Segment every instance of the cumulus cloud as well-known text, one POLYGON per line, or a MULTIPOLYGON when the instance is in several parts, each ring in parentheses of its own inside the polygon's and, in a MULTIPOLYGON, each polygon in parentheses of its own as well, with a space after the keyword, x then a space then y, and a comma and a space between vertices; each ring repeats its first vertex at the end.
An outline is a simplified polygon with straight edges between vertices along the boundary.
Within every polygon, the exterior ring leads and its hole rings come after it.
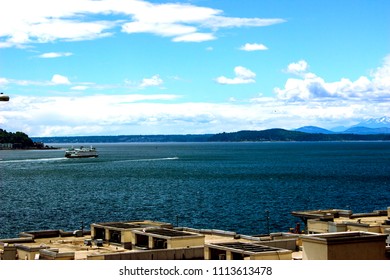
POLYGON ((332 82, 328 82, 315 74, 307 71, 309 65, 303 60, 296 63, 289 64, 287 68, 287 72, 294 74, 299 78, 289 78, 286 82, 283 88, 275 88, 275 93, 279 99, 292 101, 325 100, 331 100, 338 102, 341 100, 350 100, 373 101, 390 100, 390 56, 387 55, 382 66, 372 71, 370 77, 362 76, 355 81, 345 78, 332 82))
MULTIPOLYGON (((309 64, 302 63, 290 68, 296 77, 288 79, 284 87, 275 90, 276 96, 268 96, 261 94, 247 101, 239 100, 234 96, 224 103, 188 102, 178 102, 180 96, 167 94, 145 95, 140 94, 122 95, 101 95, 48 97, 24 96, 14 96, 2 108, 0 122, 2 128, 11 131, 23 131, 32 136, 92 135, 195 133, 213 133, 246 129, 256 130, 277 127, 291 129, 306 125, 315 125, 327 128, 343 125, 348 126, 354 125, 368 116, 378 117, 388 115, 390 104, 389 72, 390 64, 388 55, 380 67, 373 70, 369 76, 362 76, 354 81, 345 78, 334 82, 328 82, 314 74, 307 71, 309 64), (86 107, 85 104, 94 104, 86 107)), ((239 65, 235 69, 236 79, 254 79, 255 75, 252 71, 239 65)), ((70 82, 67 77, 55 74, 52 81, 44 82, 44 85, 70 82)), ((16 81, 0 77, 1 84, 17 83, 29 85, 30 81, 16 81)), ((159 84, 159 76, 155 75, 144 82, 155 85, 159 84)), ((82 90, 81 86, 89 86, 89 84, 72 84, 74 90, 82 90)))
POLYGON ((298 61, 299 62, 289 64, 287 68, 287 72, 290 73, 294 74, 299 75, 306 72, 308 69, 308 64, 306 61, 302 60, 298 61))
POLYGON ((220 15, 224 12, 217 9, 182 3, 154 3, 144 0, 69 0, 65 1, 59 0, 37 0, 33 1, 27 0, 13 0, 2 7, 0 11, 0 47, 24 47, 30 44, 54 42, 60 40, 65 41, 88 40, 111 36, 121 27, 121 31, 128 34, 137 33, 148 33, 165 37, 171 37, 174 42, 199 42, 213 40, 217 37, 215 33, 219 28, 258 27, 282 23, 284 19, 241 18, 225 17, 220 15), (107 20, 96 20, 97 16, 107 20))
POLYGON ((310 102, 292 103, 276 98, 261 96, 255 98, 249 103, 238 102, 220 103, 222 104, 201 102, 193 103, 180 103, 174 102, 180 97, 176 95, 147 95, 135 94, 131 95, 102 95, 87 96, 39 97, 14 96, 2 110, 2 118, 0 122, 3 128, 12 131, 22 130, 32 136, 92 135, 145 134, 194 133, 212 133, 245 129, 265 129, 274 127, 293 128, 305 125, 317 125, 328 128, 339 125, 354 125, 353 121, 370 115, 374 112, 379 116, 388 114, 390 101, 379 104, 375 103, 351 103, 346 100, 338 103, 329 103, 325 104, 319 100, 310 102), (94 104, 86 107, 85 104, 94 104))
POLYGON ((51 80, 52 83, 56 85, 67 85, 71 84, 71 83, 68 78, 68 77, 57 74, 53 75, 53 76, 51 80))
POLYGON ((221 76, 216 79, 216 82, 220 84, 227 84, 231 85, 236 84, 242 84, 255 83, 255 80, 256 74, 250 70, 246 68, 241 66, 234 67, 234 71, 236 76, 233 78, 228 78, 224 76, 221 76))
POLYGON ((259 44, 255 43, 251 44, 252 43, 247 43, 239 48, 241 49, 239 50, 248 51, 261 51, 268 50, 268 48, 263 44, 259 44))
POLYGON ((159 75, 155 75, 150 78, 145 78, 143 79, 141 84, 140 87, 144 87, 159 86, 163 84, 163 80, 161 79, 159 75))
POLYGON ((371 74, 373 82, 377 87, 378 88, 386 90, 389 90, 390 86, 390 54, 385 57, 383 61, 383 65, 372 72, 371 74))

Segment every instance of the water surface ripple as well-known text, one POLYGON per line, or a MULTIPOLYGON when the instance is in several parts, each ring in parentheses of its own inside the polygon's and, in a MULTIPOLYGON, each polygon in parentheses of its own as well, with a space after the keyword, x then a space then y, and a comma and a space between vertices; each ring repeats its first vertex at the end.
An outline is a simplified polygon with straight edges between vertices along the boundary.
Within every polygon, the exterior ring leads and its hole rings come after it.
POLYGON ((195 228, 214 228, 234 231, 245 234, 258 234, 266 232, 266 209, 270 212, 270 231, 286 231, 298 221, 289 212, 296 210, 339 208, 361 212, 387 208, 390 204, 390 142, 331 142, 327 143, 150 143, 96 144, 100 157, 88 159, 67 159, 63 157, 64 150, 30 151, 0 151, 0 238, 15 237, 21 231, 48 229, 76 230, 83 222, 88 225, 94 222, 119 221, 138 219, 152 219, 195 228))

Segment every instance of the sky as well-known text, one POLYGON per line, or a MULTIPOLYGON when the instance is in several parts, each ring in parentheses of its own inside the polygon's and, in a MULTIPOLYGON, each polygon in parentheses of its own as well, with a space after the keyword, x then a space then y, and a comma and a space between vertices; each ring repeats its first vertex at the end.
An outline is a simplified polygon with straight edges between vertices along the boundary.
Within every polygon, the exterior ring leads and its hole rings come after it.
POLYGON ((277 0, 165 0, 0 0, 0 91, 10 96, 10 102, 0 102, 0 128, 13 132, 22 131, 33 137, 42 136, 187 134, 215 133, 276 128, 293 129, 309 125, 330 129, 341 126, 348 127, 368 118, 377 118, 390 115, 390 0, 277 0))

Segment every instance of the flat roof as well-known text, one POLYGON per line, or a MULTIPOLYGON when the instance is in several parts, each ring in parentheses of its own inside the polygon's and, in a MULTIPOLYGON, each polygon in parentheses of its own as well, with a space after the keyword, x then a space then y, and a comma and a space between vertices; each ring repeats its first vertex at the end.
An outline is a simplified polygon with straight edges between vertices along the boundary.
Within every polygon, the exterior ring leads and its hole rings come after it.
POLYGON ((132 224, 134 223, 117 222, 113 222, 111 223, 97 224, 99 225, 112 227, 124 229, 132 229, 137 228, 151 226, 149 225, 148 225, 136 223, 132 224))
POLYGON ((326 244, 337 244, 344 243, 342 244, 350 243, 373 242, 379 241, 382 242, 386 241, 387 235, 383 234, 368 232, 358 231, 352 232, 345 232, 327 233, 319 234, 305 235, 300 237, 304 241, 326 244))
POLYGON ((113 222, 93 223, 92 225, 96 227, 107 227, 114 228, 119 230, 130 229, 137 229, 151 227, 157 227, 172 228, 172 225, 169 223, 160 222, 147 220, 140 220, 136 221, 127 221, 113 222))
POLYGON ((317 219, 315 218, 324 219, 338 218, 361 219, 367 219, 374 218, 387 219, 388 215, 388 210, 376 210, 372 212, 368 213, 359 213, 353 214, 352 210, 334 209, 327 209, 323 210, 315 210, 295 211, 291 212, 292 216, 299 217, 303 219, 317 219))
POLYGON ((181 231, 165 229, 163 228, 149 228, 151 229, 147 229, 144 231, 143 232, 151 234, 153 234, 170 237, 175 237, 190 236, 194 236, 199 234, 195 234, 181 231))
POLYGON ((335 214, 339 214, 342 213, 346 215, 348 215, 352 214, 352 211, 346 210, 332 209, 329 209, 325 210, 313 210, 299 211, 295 211, 291 212, 292 216, 308 219, 312 219, 321 218, 331 219, 334 218, 335 214))
POLYGON ((253 243, 235 242, 227 242, 225 243, 218 243, 208 244, 209 247, 217 247, 226 248, 238 251, 242 251, 254 253, 269 252, 273 252, 283 250, 283 249, 271 247, 263 245, 253 243))

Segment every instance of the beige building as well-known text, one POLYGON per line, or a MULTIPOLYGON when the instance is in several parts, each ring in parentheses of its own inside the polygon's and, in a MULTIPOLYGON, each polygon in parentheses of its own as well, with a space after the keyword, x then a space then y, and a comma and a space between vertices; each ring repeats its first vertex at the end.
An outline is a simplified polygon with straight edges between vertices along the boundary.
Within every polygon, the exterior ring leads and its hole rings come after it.
POLYGON ((205 240, 205 236, 201 234, 191 233, 187 232, 168 229, 160 228, 148 228, 150 229, 138 230, 132 230, 132 238, 134 242, 134 246, 137 248, 146 249, 169 249, 184 248, 191 247, 204 246, 205 240))
POLYGON ((337 232, 360 231, 378 233, 386 233, 390 228, 390 206, 387 210, 378 210, 371 213, 362 213, 354 214, 349 210, 345 210, 333 209, 327 210, 305 211, 293 212, 292 215, 300 218, 304 221, 307 233, 312 234, 330 233, 337 232))
POLYGON ((303 260, 386 260, 386 245, 385 241, 388 235, 366 232, 343 232, 339 233, 315 234, 302 236, 303 256, 303 260))
POLYGON ((213 243, 205 245, 205 259, 208 260, 292 260, 292 251, 258 244, 254 243, 234 242, 229 242, 225 243, 213 243))
POLYGON ((118 222, 96 223, 91 224, 91 240, 102 240, 102 242, 107 242, 117 244, 126 249, 131 249, 133 244, 135 243, 134 241, 132 232, 137 229, 158 228, 172 228, 172 224, 166 223, 147 220, 143 221, 134 221, 118 222))
POLYGON ((37 231, 20 233, 18 238, 0 239, 0 260, 36 260, 40 259, 61 260, 65 259, 86 260, 165 260, 200 259, 213 260, 217 259, 238 260, 281 260, 340 259, 390 259, 390 207, 385 211, 375 211, 371 213, 354 214, 349 210, 341 210, 337 209, 294 212, 293 215, 301 218, 310 234, 306 235, 300 231, 272 233, 268 235, 244 235, 233 232, 214 229, 173 228, 171 224, 149 220, 100 223, 91 224, 91 231, 79 230, 68 232, 60 230, 37 231))

